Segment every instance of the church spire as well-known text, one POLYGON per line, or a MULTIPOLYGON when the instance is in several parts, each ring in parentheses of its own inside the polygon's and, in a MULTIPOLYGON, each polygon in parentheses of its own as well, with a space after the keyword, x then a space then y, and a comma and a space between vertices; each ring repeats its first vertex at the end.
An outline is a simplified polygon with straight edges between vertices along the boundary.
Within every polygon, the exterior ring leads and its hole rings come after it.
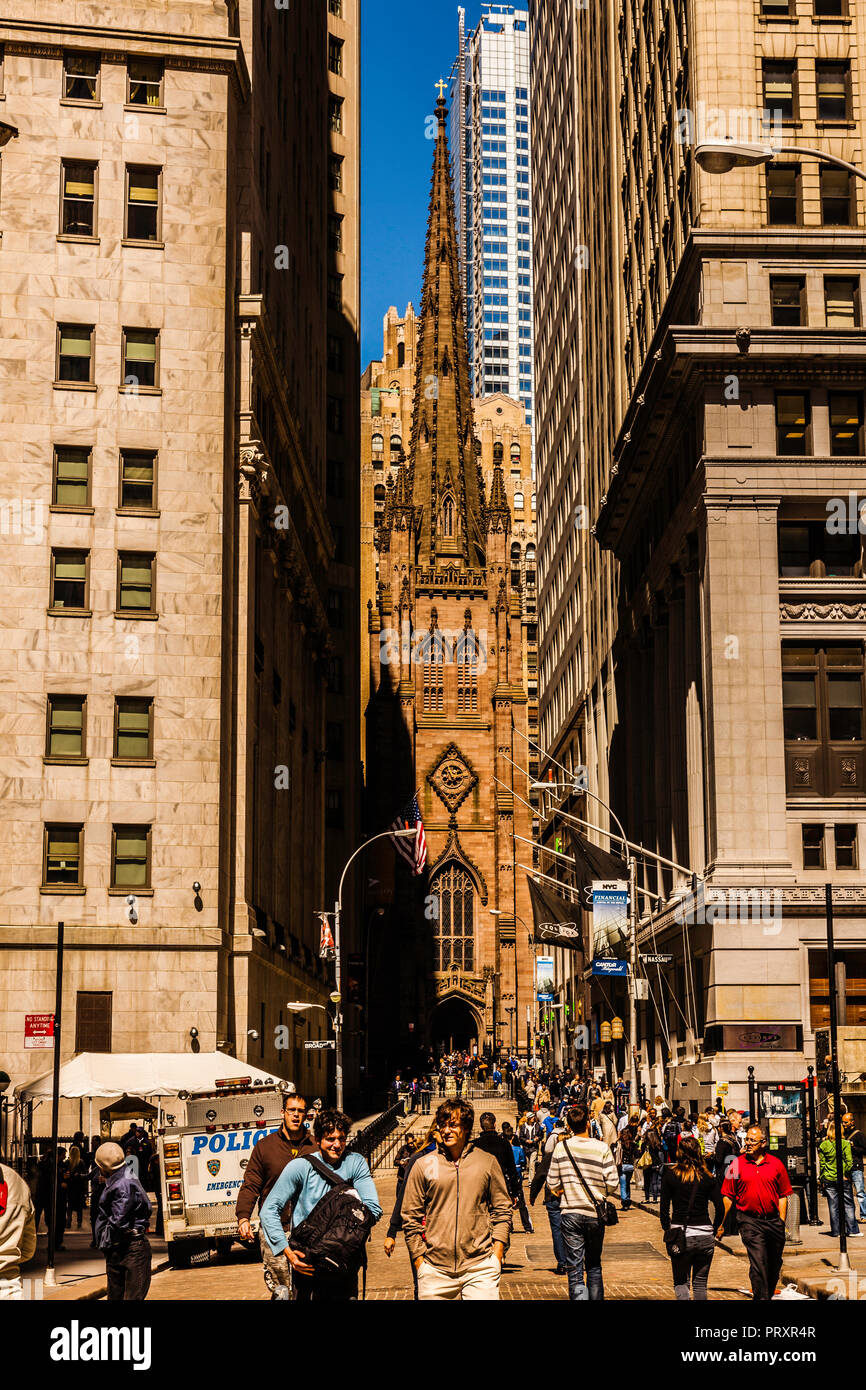
POLYGON ((446 123, 447 107, 441 90, 435 109, 438 123, 428 222, 409 467, 411 498, 419 521, 418 564, 455 563, 478 569, 485 565, 484 485, 475 440, 466 332, 459 265, 446 123))

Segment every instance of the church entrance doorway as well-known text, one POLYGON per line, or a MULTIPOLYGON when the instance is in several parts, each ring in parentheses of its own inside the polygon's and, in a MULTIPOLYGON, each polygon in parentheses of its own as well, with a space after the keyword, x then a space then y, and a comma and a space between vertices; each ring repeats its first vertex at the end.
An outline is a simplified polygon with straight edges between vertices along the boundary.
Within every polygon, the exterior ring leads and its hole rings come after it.
POLYGON ((468 1003, 457 997, 452 997, 437 1005, 433 1013, 431 1031, 431 1039, 435 1050, 438 1055, 458 1050, 471 1055, 474 1047, 479 1045, 479 1027, 477 1017, 468 1003))

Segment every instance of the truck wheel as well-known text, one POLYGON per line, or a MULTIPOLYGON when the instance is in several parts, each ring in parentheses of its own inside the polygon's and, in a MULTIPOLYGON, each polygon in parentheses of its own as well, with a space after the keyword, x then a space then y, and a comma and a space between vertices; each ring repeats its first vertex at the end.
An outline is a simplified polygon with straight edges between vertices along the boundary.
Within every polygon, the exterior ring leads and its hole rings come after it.
POLYGON ((168 1247, 167 1251, 170 1267, 177 1270, 188 1270, 191 1266, 191 1253, 179 1248, 176 1242, 172 1242, 168 1247))

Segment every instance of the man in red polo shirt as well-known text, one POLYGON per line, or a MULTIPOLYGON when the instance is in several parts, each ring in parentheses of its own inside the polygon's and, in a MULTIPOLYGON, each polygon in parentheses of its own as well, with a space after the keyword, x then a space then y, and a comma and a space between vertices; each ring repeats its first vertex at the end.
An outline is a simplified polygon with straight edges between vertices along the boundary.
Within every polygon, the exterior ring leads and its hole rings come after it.
MULTIPOLYGON (((783 1261, 787 1200, 793 1190, 786 1169, 774 1155, 767 1153, 764 1133, 760 1127, 752 1126, 747 1131, 743 1153, 734 1160, 722 1185, 722 1192, 726 1218, 732 1205, 736 1205, 738 1229, 748 1253, 750 1265, 750 1279, 754 1301, 767 1301, 773 1298, 783 1261)), ((716 1234, 721 1239, 724 1229, 724 1222, 716 1234)))

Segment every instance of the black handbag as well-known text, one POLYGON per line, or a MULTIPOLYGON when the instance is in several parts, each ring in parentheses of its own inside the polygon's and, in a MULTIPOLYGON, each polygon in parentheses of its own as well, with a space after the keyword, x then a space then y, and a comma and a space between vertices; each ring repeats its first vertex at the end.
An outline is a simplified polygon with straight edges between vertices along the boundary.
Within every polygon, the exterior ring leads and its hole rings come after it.
POLYGON ((597 1217, 600 1227, 606 1227, 618 1224, 618 1214, 616 1209, 609 1200, 597 1201, 583 1176, 569 1147, 568 1142, 564 1140, 564 1147, 579 1179, 596 1210, 597 1217))
POLYGON ((670 1256, 679 1256, 687 1253, 687 1226, 694 1207, 700 1180, 696 1178, 692 1184, 692 1191, 687 1209, 685 1223, 681 1225, 671 1225, 663 1234, 663 1240, 670 1256))

